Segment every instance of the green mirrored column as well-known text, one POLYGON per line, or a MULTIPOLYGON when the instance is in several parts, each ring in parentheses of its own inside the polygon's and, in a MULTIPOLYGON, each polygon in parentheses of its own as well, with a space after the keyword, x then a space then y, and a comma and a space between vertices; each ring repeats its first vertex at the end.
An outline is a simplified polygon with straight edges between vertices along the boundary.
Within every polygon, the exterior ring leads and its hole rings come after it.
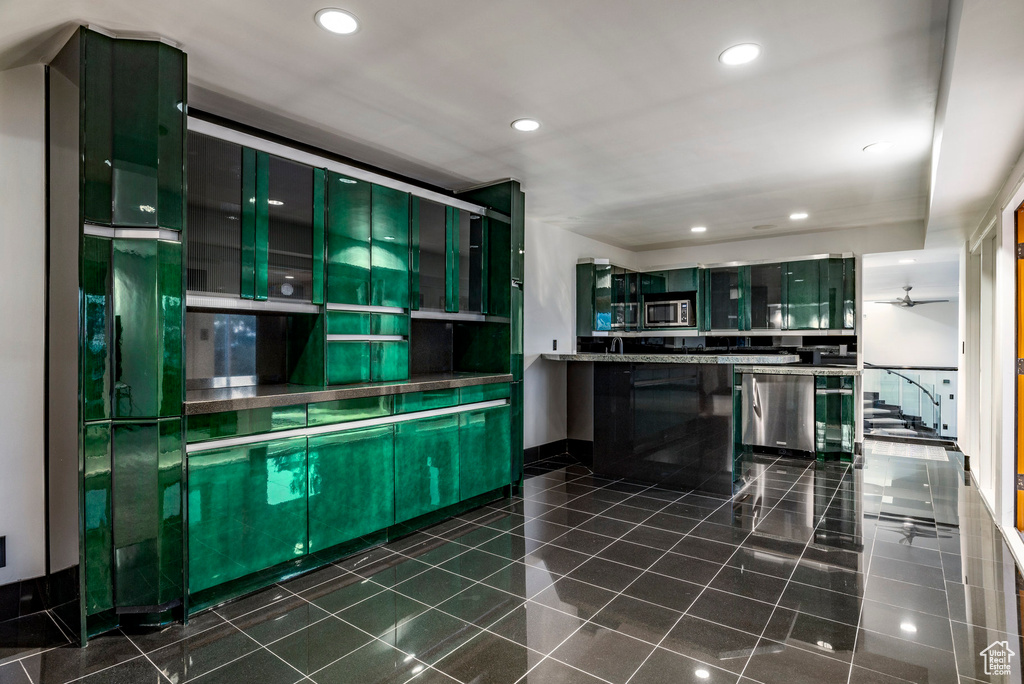
POLYGON ((333 172, 327 172, 327 302, 339 304, 370 305, 371 238, 371 183, 349 178, 333 172))
POLYGON ((304 555, 307 550, 307 493, 306 438, 298 437, 246 446, 214 450, 191 455, 188 460, 189 532, 189 590, 193 593, 273 566, 304 555))
POLYGON ((459 415, 448 415, 401 423, 395 425, 396 511, 396 523, 408 520, 455 503, 459 500, 459 415))
POLYGON ((82 56, 81 83, 83 104, 80 125, 82 136, 82 199, 83 217, 86 222, 108 225, 112 222, 112 154, 113 120, 112 79, 113 39, 83 28, 80 32, 82 56))
POLYGON ((182 250, 181 243, 166 241, 158 241, 159 269, 157 287, 157 305, 160 336, 160 346, 154 350, 159 360, 160 396, 159 417, 179 416, 183 413, 184 390, 184 372, 182 358, 182 340, 184 320, 182 282, 182 250))
POLYGON ((394 524, 394 493, 395 479, 393 426, 379 426, 309 439, 308 451, 309 533, 309 551, 314 552, 382 530, 394 524))
POLYGON ((371 193, 372 201, 371 224, 371 304, 377 306, 399 307, 405 309, 409 307, 409 193, 373 184, 371 193))
POLYGON ((510 483, 511 457, 511 435, 510 410, 507 406, 468 412, 460 414, 460 425, 459 436, 460 498, 467 499, 494 490, 510 483))
POLYGON ((113 423, 113 514, 115 577, 115 600, 117 608, 161 606, 182 597, 182 544, 181 467, 182 463, 181 420, 177 418, 143 423, 113 423))
POLYGON ((83 416, 85 421, 106 419, 111 416, 110 397, 111 386, 109 333, 110 327, 111 255, 111 239, 85 236, 83 240, 82 266, 83 328, 82 350, 83 416))
POLYGON ((85 425, 84 433, 84 453, 85 463, 83 493, 84 501, 86 611, 91 615, 113 608, 113 540, 112 507, 111 431, 109 421, 85 425))

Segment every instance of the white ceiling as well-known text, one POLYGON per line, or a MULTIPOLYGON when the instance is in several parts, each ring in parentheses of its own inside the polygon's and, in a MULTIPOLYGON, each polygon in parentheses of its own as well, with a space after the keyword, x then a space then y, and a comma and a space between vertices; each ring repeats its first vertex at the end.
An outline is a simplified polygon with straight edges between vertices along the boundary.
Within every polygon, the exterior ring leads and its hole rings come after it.
POLYGON ((131 0, 0 0, 0 68, 48 59, 77 23, 91 23, 118 31, 158 34, 179 43, 189 55, 190 104, 452 189, 512 176, 524 181, 529 215, 612 244, 636 250, 864 226, 923 227, 929 204, 929 168, 946 30, 947 0, 646 0, 642 3, 583 0, 487 2, 476 0, 331 0, 359 16, 363 28, 353 36, 331 36, 314 25, 312 17, 326 0, 178 0, 160 3, 131 0), (745 67, 724 67, 716 58, 725 47, 750 40, 763 45, 763 58, 745 67), (521 116, 538 117, 544 126, 535 134, 513 132, 508 123, 521 116), (860 148, 883 138, 898 143, 890 154, 872 157, 860 148), (801 209, 812 214, 805 222, 790 222, 788 214, 801 209), (688 232, 696 224, 709 226, 701 237, 688 232))
POLYGON ((904 296, 903 286, 909 285, 913 287, 910 294, 912 299, 957 299, 959 295, 959 252, 954 249, 930 249, 865 255, 862 262, 862 276, 863 299, 867 301, 893 300, 904 296), (913 263, 899 263, 912 258, 913 263))

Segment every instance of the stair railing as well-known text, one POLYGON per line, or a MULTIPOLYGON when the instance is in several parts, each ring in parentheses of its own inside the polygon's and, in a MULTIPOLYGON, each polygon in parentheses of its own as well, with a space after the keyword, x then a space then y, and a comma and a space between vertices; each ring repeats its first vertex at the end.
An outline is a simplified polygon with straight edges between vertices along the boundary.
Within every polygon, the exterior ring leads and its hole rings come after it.
MULTIPOLYGON (((915 386, 927 396, 933 406, 936 407, 935 422, 937 435, 941 437, 941 400, 935 397, 932 392, 918 381, 911 377, 890 368, 879 366, 865 362, 865 367, 883 370, 890 375, 894 375, 903 379, 908 383, 915 386)), ((900 397, 899 402, 901 417, 903 414, 903 410, 902 389, 899 390, 900 397)))

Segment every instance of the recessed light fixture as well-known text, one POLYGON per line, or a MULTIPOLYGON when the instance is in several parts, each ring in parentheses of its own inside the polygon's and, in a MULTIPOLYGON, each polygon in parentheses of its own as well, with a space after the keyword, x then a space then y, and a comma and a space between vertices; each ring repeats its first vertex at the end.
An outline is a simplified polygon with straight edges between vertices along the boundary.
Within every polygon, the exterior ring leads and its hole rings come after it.
POLYGON ((869 153, 883 153, 892 149, 895 144, 890 141, 879 141, 865 146, 862 151, 869 153))
POLYGON ((917 259, 907 258, 905 259, 899 259, 898 263, 902 264, 906 264, 915 263, 917 259))
POLYGON ((719 61, 724 64, 730 66, 734 66, 746 64, 755 60, 761 55, 761 47, 753 43, 744 43, 730 47, 721 53, 719 57, 719 61))
POLYGON ((325 8, 318 11, 315 15, 315 21, 322 28, 328 31, 336 34, 347 35, 354 33, 359 30, 359 24, 358 20, 354 15, 347 11, 335 8, 325 8))
POLYGON ((278 200, 272 199, 268 199, 268 204, 272 206, 283 206, 285 202, 278 200))
POLYGON ((900 629, 905 632, 910 633, 916 633, 917 629, 915 625, 908 622, 904 622, 900 624, 900 629))
POLYGON ((529 118, 521 118, 512 122, 511 125, 514 129, 523 132, 530 132, 538 130, 541 125, 539 121, 529 118))
POLYGON ((809 214, 805 212, 795 212, 788 217, 792 220, 803 220, 808 218, 809 214))
POLYGON ((691 228, 691 232, 698 233, 702 233, 707 231, 707 228, 704 226, 696 226, 691 228))

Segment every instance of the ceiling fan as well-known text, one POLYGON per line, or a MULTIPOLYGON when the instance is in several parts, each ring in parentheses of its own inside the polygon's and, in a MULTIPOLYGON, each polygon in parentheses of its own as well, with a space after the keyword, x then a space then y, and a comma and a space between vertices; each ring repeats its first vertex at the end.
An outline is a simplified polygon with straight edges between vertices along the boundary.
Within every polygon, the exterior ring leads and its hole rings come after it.
POLYGON ((893 300, 876 301, 875 303, 883 303, 911 308, 917 305, 924 304, 948 302, 948 299, 930 299, 912 300, 909 293, 913 286, 907 285, 902 288, 906 293, 904 297, 893 300))

